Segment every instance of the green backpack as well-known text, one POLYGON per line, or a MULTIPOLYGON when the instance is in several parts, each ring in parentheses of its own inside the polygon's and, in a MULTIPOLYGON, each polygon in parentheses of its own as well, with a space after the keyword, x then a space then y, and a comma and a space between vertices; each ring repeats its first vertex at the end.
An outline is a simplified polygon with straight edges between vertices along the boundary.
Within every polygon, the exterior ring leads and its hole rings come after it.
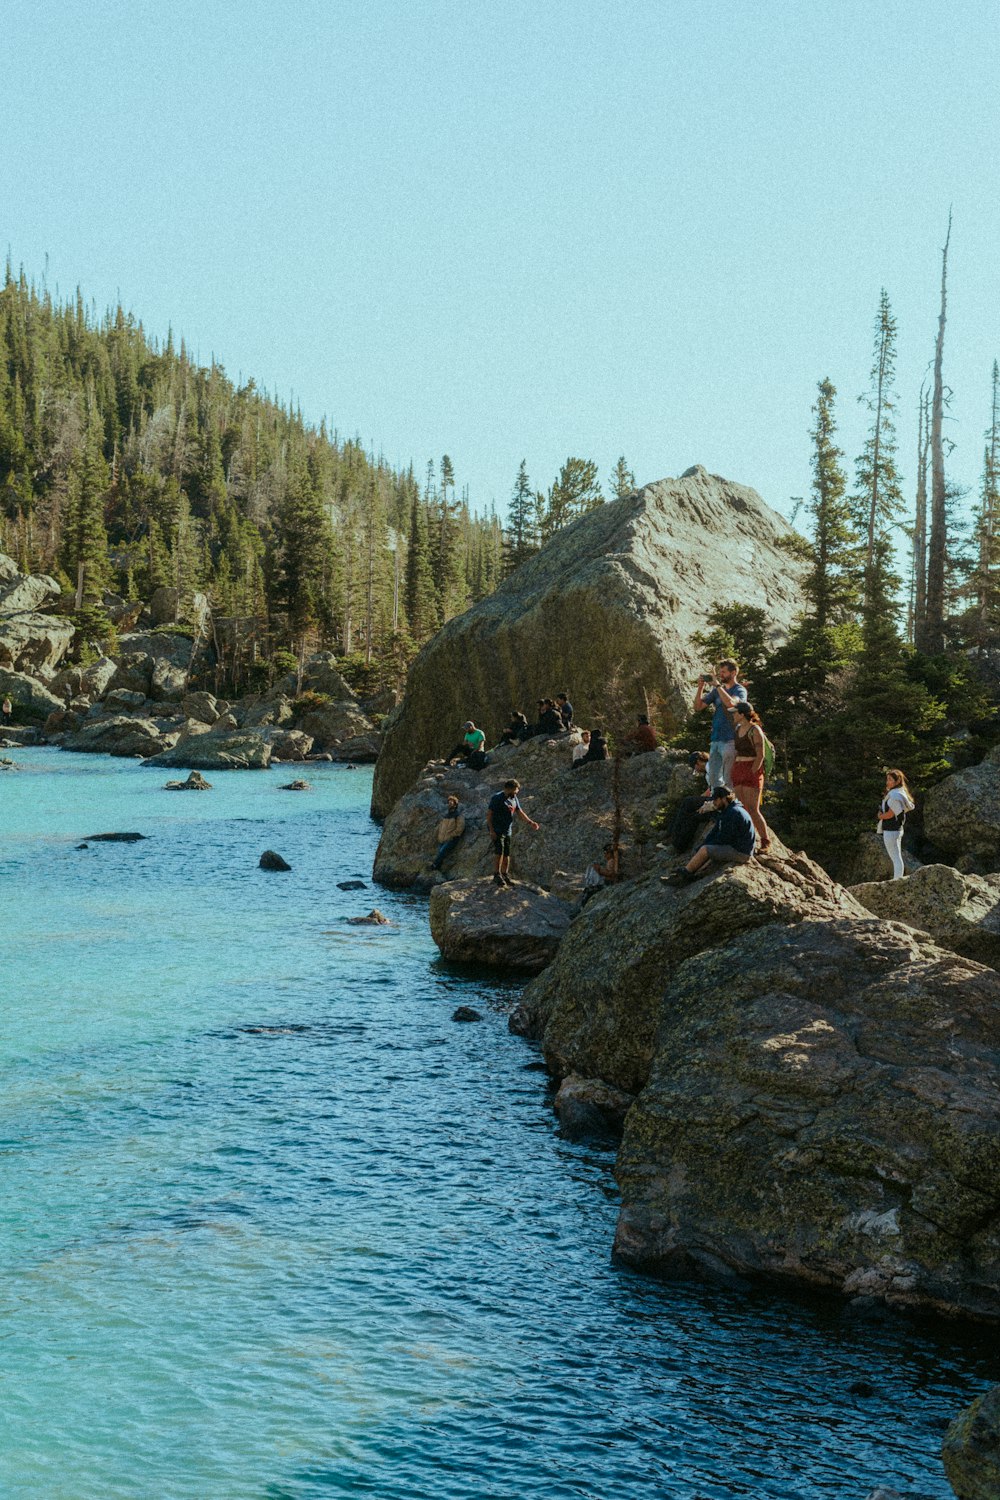
POLYGON ((772 775, 776 760, 776 754, 774 745, 764 733, 764 744, 763 767, 765 777, 768 778, 772 775))

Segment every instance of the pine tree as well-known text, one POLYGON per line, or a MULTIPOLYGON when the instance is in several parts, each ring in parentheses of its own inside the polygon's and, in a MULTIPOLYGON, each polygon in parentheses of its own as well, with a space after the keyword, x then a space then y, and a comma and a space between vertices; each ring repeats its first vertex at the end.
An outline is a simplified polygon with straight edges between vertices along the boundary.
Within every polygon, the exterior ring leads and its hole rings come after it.
POLYGON ((101 450, 99 426, 92 414, 88 419, 83 448, 71 465, 68 520, 64 540, 64 566, 76 589, 76 609, 99 599, 108 577, 108 541, 104 521, 104 505, 109 486, 109 473, 101 450))
POLYGON ((609 488, 613 499, 619 499, 634 491, 636 487, 634 474, 628 466, 625 457, 621 454, 609 478, 609 488))
POLYGON ((504 573, 508 575, 537 550, 536 507, 535 500, 526 469, 526 460, 521 460, 508 510, 508 524, 505 536, 504 573))
POLYGON ((869 394, 860 398, 872 415, 872 425, 864 448, 857 461, 854 503, 857 523, 864 536, 862 583, 864 607, 869 609, 876 598, 892 597, 890 582, 893 578, 892 539, 904 503, 897 465, 897 448, 894 419, 895 403, 894 390, 896 323, 892 314, 887 294, 883 288, 875 324, 874 351, 869 394), (883 577, 879 569, 888 568, 888 575, 883 577))
POLYGON ((812 567, 803 588, 811 605, 810 613, 816 628, 823 630, 847 618, 858 601, 853 569, 856 552, 856 538, 851 518, 851 507, 846 497, 846 480, 841 464, 844 455, 835 444, 836 423, 834 417, 835 388, 828 378, 819 383, 817 403, 813 408, 816 419, 811 435, 813 439, 813 488, 809 508, 812 518, 812 567))
POLYGON ((981 649, 993 639, 1000 625, 1000 365, 994 360, 992 372, 991 418, 986 434, 980 495, 980 505, 975 528, 975 560, 967 591, 972 601, 975 618, 974 641, 981 649))
POLYGON ((571 521, 602 504, 603 496, 599 486, 596 463, 571 456, 566 460, 548 494, 542 526, 542 538, 546 540, 571 521))

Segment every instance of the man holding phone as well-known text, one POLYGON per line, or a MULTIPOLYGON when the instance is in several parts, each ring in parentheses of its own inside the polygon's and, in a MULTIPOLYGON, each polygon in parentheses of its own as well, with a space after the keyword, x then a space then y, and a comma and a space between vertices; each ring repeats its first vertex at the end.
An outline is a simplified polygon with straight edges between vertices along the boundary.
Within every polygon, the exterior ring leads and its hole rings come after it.
POLYGON ((731 659, 723 659, 717 665, 715 674, 700 674, 693 709, 695 713, 710 707, 714 708, 706 778, 709 789, 720 784, 731 786, 732 769, 735 758, 735 731, 729 714, 738 702, 747 702, 748 696, 746 688, 738 682, 738 664, 731 659))

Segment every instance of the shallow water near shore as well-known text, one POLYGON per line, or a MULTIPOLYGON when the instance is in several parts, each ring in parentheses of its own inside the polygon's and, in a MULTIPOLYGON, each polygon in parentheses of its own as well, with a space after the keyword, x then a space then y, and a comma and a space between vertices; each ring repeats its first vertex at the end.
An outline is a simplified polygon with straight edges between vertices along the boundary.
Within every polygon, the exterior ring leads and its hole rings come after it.
POLYGON ((0 1097, 0 1495, 63 1500, 378 1497, 382 1500, 560 1500, 564 1497, 689 1500, 863 1500, 878 1483, 943 1499, 950 1495, 937 1455, 945 1422, 997 1375, 993 1332, 855 1314, 837 1302, 649 1281, 610 1264, 616 1205, 611 1154, 560 1140, 534 1050, 506 1030, 505 1010, 517 989, 439 965, 421 900, 369 886, 377 830, 367 817, 371 774, 330 765, 306 766, 311 793, 279 791, 301 768, 215 775, 210 793, 163 793, 164 771, 102 757, 14 750, 19 771, 0 773, 0 987, 3 993, 3 1085, 0 1097), (147 841, 76 848, 87 833, 139 830, 147 841), (355 928, 343 921, 378 905, 395 923, 390 929, 355 928), (293 866, 287 875, 257 870, 262 850, 273 847, 293 866), (481 1024, 452 1023, 457 1004, 479 1008, 481 1024), (341 893, 335 882, 359 876, 370 889, 341 893))

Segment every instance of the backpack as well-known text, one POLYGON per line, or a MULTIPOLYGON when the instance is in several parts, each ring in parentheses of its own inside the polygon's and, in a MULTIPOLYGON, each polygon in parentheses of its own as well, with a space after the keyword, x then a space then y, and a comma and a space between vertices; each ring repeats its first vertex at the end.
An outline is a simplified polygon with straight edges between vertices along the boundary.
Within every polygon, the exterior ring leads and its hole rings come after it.
POLYGON ((775 748, 773 744, 762 730, 764 743, 763 748, 763 769, 766 779, 772 775, 776 761, 776 755, 775 748))

